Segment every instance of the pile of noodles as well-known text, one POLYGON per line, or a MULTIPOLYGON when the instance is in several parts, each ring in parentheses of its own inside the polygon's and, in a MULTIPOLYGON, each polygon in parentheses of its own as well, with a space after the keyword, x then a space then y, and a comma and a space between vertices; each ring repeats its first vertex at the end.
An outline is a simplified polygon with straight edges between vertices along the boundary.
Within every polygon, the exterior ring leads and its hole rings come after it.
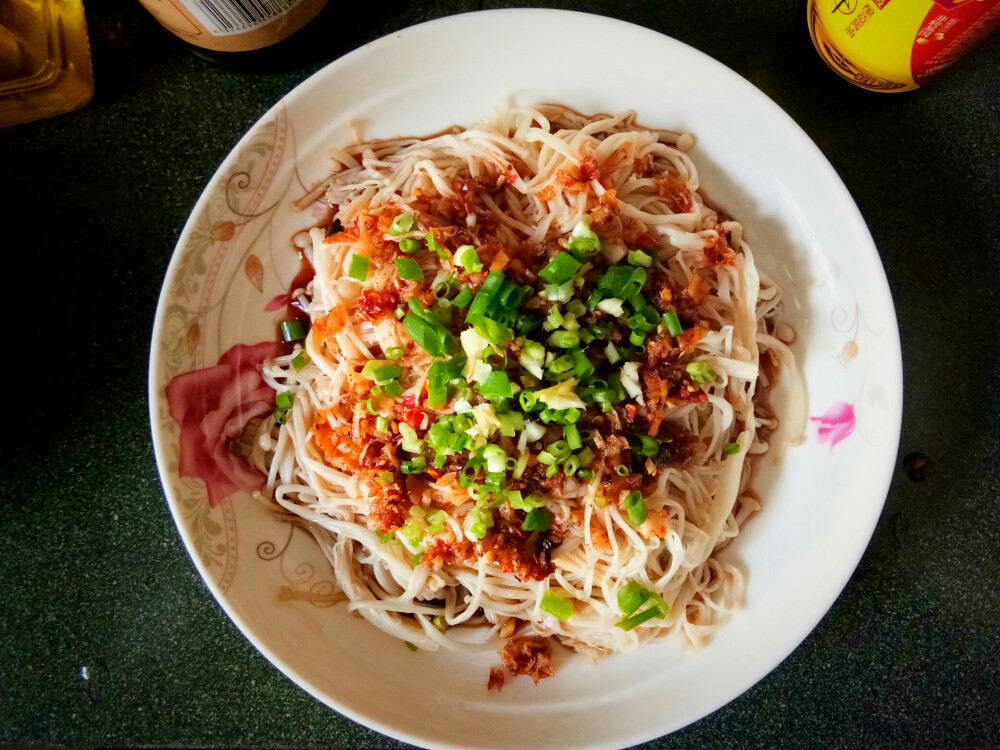
MULTIPOLYGON (((615 222, 637 221, 661 241, 656 261, 684 288, 722 222, 737 262, 720 266, 708 278, 712 290, 699 311, 712 328, 697 345, 695 354, 719 374, 706 403, 677 405, 663 419, 697 436, 704 448, 688 466, 664 468, 646 502, 668 528, 663 537, 642 532, 615 503, 595 503, 600 482, 566 481, 566 498, 547 504, 567 533, 551 556, 556 571, 544 581, 522 581, 481 557, 477 564, 430 567, 412 562, 416 547, 383 543, 368 516, 369 480, 331 464, 312 438, 313 423, 323 417, 332 425, 350 423, 355 413, 340 402, 360 362, 373 357, 372 348, 398 346, 405 334, 394 319, 372 325, 353 314, 363 287, 387 283, 391 262, 362 283, 346 274, 354 242, 328 242, 324 229, 313 229, 306 253, 317 271, 313 283, 296 293, 315 322, 340 305, 348 312, 332 352, 309 335, 304 344, 311 363, 298 372, 287 355, 266 364, 264 377, 277 390, 294 392, 294 406, 283 425, 262 424, 251 459, 269 476, 262 498, 301 518, 328 557, 347 607, 384 631, 424 649, 493 649, 516 621, 520 634, 550 635, 592 657, 632 649, 650 639, 678 630, 692 645, 701 646, 744 597, 744 575, 717 555, 760 505, 749 490, 751 462, 776 442, 794 441, 803 430, 804 394, 789 347, 790 329, 779 321, 782 295, 776 283, 757 268, 740 226, 704 204, 694 163, 685 151, 693 146, 692 136, 637 127, 634 112, 587 117, 561 106, 506 109, 469 129, 453 128, 431 137, 365 142, 331 152, 331 178, 325 183, 326 197, 344 228, 367 210, 390 203, 409 211, 419 196, 453 196, 455 180, 507 181, 497 197, 484 199, 496 220, 495 239, 507 246, 550 241, 565 234, 613 188, 620 212, 615 222), (630 579, 663 596, 670 614, 629 631, 614 626, 622 619, 614 593, 630 579), (693 208, 676 214, 652 179, 634 174, 634 164, 650 157, 658 172, 674 174, 691 190, 693 208), (595 157, 602 179, 578 191, 552 190, 560 170, 578 168, 585 156, 595 157), (761 395, 770 386, 760 354, 770 356, 788 394, 780 425, 761 395), (563 622, 538 608, 545 591, 554 591, 574 602, 574 615, 563 622), (738 428, 739 454, 726 456, 724 447, 738 428), (592 530, 604 527, 610 548, 593 544, 592 530), (566 522, 572 511, 583 511, 583 525, 566 522)), ((431 358, 410 360, 399 397, 421 394, 431 358)), ((447 527, 459 539, 463 538, 462 516, 472 500, 452 511, 447 527)), ((607 242, 603 252, 620 257, 626 248, 607 242)), ((444 272, 422 261, 428 279, 444 272)))

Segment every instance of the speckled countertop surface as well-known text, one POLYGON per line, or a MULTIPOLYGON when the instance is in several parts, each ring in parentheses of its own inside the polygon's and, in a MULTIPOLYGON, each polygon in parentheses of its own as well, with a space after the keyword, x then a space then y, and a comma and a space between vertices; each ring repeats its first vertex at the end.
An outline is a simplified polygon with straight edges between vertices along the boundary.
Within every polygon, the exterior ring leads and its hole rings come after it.
MULTIPOLYGON (((0 172, 4 173, 3 254, 15 302, 6 330, 21 346, 5 367, 9 443, 0 476, 0 744, 394 747, 397 743, 338 716, 293 685, 248 643, 213 600, 188 557, 169 514, 152 457, 146 395, 149 342, 157 296, 176 239, 203 186, 236 141, 276 100, 321 65, 316 59, 267 74, 232 73, 202 61, 160 29, 137 3, 87 1, 97 85, 94 101, 77 113, 0 131, 0 172)), ((923 91, 891 96, 868 94, 835 79, 813 53, 795 1, 670 0, 662 3, 574 3, 564 6, 612 15, 665 32, 716 58, 759 86, 794 118, 828 156, 858 203, 882 255, 899 317, 906 385, 901 447, 887 504, 868 551, 836 604, 805 642, 757 686, 711 716, 647 747, 979 747, 1000 745, 1000 353, 996 330, 1000 301, 1000 37, 993 37, 923 91)), ((325 60, 401 27, 457 10, 493 7, 493 3, 383 2, 374 18, 327 23, 325 60)))

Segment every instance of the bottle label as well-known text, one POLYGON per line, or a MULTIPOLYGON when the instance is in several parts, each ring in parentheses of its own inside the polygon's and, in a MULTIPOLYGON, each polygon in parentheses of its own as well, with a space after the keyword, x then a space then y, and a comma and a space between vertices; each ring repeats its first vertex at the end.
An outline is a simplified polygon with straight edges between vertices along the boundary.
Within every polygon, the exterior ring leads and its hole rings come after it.
POLYGON ((917 88, 935 73, 948 65, 1000 22, 1000 0, 809 0, 808 9, 809 29, 814 45, 826 62, 841 76, 862 87, 882 91, 903 91, 917 88))
POLYGON ((266 47, 279 42, 304 26, 327 4, 326 0, 196 0, 139 0, 165 28, 188 42, 207 49, 224 52, 247 51, 266 47))
POLYGON ((933 75, 956 60, 962 52, 1000 23, 1000 3, 996 0, 936 0, 921 24, 912 47, 910 67, 912 76, 917 85, 921 85, 933 75))

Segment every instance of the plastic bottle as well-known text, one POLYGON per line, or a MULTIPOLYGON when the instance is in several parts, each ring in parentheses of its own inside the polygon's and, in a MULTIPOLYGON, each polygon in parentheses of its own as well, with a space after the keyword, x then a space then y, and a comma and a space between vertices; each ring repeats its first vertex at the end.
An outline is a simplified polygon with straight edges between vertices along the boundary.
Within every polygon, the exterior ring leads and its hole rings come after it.
POLYGON ((807 11, 809 31, 814 45, 825 62, 840 76, 861 87, 879 92, 898 92, 916 89, 957 59, 976 43, 1000 25, 1000 0, 848 0, 808 0, 807 11))
POLYGON ((0 5, 0 127, 17 124, 71 111, 84 106, 91 98, 94 88, 89 42, 83 8, 80 0, 1 0, 0 5))

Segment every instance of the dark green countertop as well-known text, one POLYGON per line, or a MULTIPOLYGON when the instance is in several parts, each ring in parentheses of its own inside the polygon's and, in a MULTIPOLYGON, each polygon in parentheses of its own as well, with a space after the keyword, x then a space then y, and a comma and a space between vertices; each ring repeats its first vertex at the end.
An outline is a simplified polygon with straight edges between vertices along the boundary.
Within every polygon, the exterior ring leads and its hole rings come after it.
MULTIPOLYGON (((398 744, 339 716, 294 686, 247 642, 212 598, 189 559, 171 519, 158 478, 150 441, 146 390, 150 334, 159 289, 176 239, 203 186, 236 141, 275 101, 323 64, 319 59, 267 74, 235 73, 208 64, 160 29, 137 3, 87 0, 97 86, 93 102, 77 113, 0 131, 0 170, 5 175, 4 250, 17 313, 8 324, 26 350, 7 364, 10 444, 0 480, 0 744, 392 747, 398 744)), ((565 4, 646 25, 682 40, 728 65, 766 92, 800 124, 831 160, 859 205, 883 257, 899 318, 906 384, 903 429, 897 469, 882 517, 865 557, 833 608, 801 646, 756 686, 718 712, 648 747, 958 747, 1000 745, 1000 352, 995 332, 1000 296, 1000 36, 989 40, 924 90, 898 95, 867 94, 835 79, 811 50, 797 0, 730 2, 723 0, 565 4)), ((382 3, 368 20, 325 18, 324 61, 398 28, 456 10, 493 7, 493 3, 382 3)))

